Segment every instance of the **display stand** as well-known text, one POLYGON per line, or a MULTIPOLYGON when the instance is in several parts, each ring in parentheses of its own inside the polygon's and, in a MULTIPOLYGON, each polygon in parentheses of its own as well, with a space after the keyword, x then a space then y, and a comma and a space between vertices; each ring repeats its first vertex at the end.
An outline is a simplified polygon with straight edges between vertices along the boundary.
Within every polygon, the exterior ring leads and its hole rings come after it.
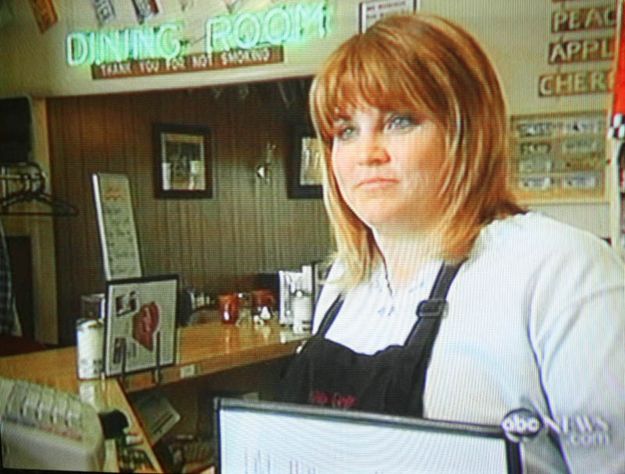
POLYGON ((158 275, 153 277, 108 281, 106 285, 106 317, 104 327, 104 372, 106 376, 113 376, 141 371, 158 371, 153 377, 160 379, 161 367, 174 364, 176 352, 176 315, 178 279, 177 275, 158 275))
POLYGON ((125 340, 123 340, 122 345, 121 358, 122 356, 121 365, 121 383, 125 390, 126 388, 127 390, 127 380, 126 376, 127 372, 126 367, 127 369, 127 345, 125 340))
POLYGON ((156 350, 156 363, 154 368, 152 372, 152 380, 155 385, 159 385, 162 379, 161 364, 161 333, 162 332, 158 331, 155 336, 156 340, 155 344, 156 350))

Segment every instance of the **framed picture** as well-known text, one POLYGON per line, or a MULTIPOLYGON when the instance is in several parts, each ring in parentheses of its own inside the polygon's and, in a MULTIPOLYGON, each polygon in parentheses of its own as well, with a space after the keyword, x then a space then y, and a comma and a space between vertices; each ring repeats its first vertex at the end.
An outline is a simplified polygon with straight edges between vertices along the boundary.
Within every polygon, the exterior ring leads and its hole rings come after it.
POLYGON ((322 154, 320 141, 315 135, 312 129, 305 125, 296 125, 294 128, 294 140, 293 155, 287 168, 288 172, 288 198, 322 198, 322 154))
POLYGON ((106 304, 104 362, 105 375, 110 376, 174 364, 175 354, 176 300, 178 284, 178 275, 163 275, 154 277, 138 278, 110 281, 106 285, 106 304))
POLYGON ((368 0, 360 3, 359 8, 359 32, 363 33, 374 23, 384 17, 389 15, 403 13, 410 13, 420 10, 420 0, 368 0))
POLYGON ((207 127, 196 125, 157 124, 153 124, 153 136, 155 155, 154 171, 155 193, 155 198, 212 198, 212 173, 211 138, 210 131, 207 127))

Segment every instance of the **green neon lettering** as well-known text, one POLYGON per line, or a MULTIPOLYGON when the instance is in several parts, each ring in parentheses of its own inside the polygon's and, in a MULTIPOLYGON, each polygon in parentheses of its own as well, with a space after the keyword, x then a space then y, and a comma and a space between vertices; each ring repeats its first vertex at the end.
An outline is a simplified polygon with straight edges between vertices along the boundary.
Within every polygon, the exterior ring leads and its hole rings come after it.
POLYGON ((96 61, 96 47, 97 49, 96 35, 93 31, 88 33, 89 49, 89 53, 87 61, 88 64, 94 64, 96 61))
POLYGON ((226 51, 230 49, 230 46, 227 39, 232 30, 232 25, 228 18, 223 16, 207 19, 206 26, 206 52, 210 53, 213 51, 226 51))
POLYGON ((260 42, 261 29, 261 25, 257 16, 251 13, 241 13, 236 19, 234 23, 234 30, 235 44, 242 49, 250 49, 256 46, 260 42))
POLYGON ((131 58, 138 60, 156 57, 155 44, 155 36, 153 28, 143 27, 145 28, 139 28, 132 30, 131 53, 131 58))
POLYGON ((109 31, 87 32, 74 32, 67 35, 66 40, 66 55, 67 65, 76 66, 84 64, 101 64, 111 62, 120 62, 130 59, 138 60, 162 57, 166 59, 172 59, 182 53, 182 43, 179 37, 182 25, 174 23, 168 23, 158 27, 144 27, 109 31))
POLYGON ((301 4, 297 4, 295 8, 297 12, 296 16, 298 20, 299 24, 298 39, 301 39, 309 28, 313 28, 317 25, 317 36, 321 38, 325 37, 327 33, 326 18, 327 20, 327 6, 325 2, 317 2, 319 3, 301 4))
POLYGON ((270 44, 277 45, 287 42, 292 30, 291 23, 291 18, 284 8, 279 7, 268 10, 263 22, 263 30, 264 36, 270 44))
MULTIPOLYGON (((206 32, 205 52, 210 53, 229 50, 234 47, 241 49, 252 49, 260 46, 277 45, 301 40, 308 36, 326 37, 328 9, 325 1, 308 2, 275 6, 260 12, 245 12, 240 14, 220 16, 208 19, 205 24, 206 32)), ((73 32, 68 34, 65 41, 67 64, 71 66, 86 64, 97 64, 156 58, 173 59, 183 53, 183 43, 180 38, 181 24, 168 23, 157 27, 141 27, 109 31, 85 32, 73 32)))
POLYGON ((87 39, 85 34, 80 32, 73 33, 70 33, 66 38, 66 59, 69 66, 78 66, 84 64, 86 61, 88 56, 89 50, 87 39))
POLYGON ((325 37, 327 33, 327 10, 326 1, 295 4, 287 4, 273 7, 262 12, 249 12, 233 15, 224 15, 209 19, 206 23, 206 52, 226 51, 233 47, 248 49, 271 44, 275 45, 302 40, 305 36, 312 36, 325 37))
POLYGON ((123 61, 127 53, 126 49, 123 44, 120 44, 120 31, 110 31, 108 32, 102 32, 99 34, 98 51, 96 62, 98 64, 115 61, 115 62, 119 62, 123 61))
POLYGON ((173 35, 178 32, 181 28, 179 25, 173 24, 166 24, 159 29, 156 35, 156 47, 158 51, 158 56, 167 59, 171 59, 177 57, 181 52, 182 46, 180 40, 173 35))

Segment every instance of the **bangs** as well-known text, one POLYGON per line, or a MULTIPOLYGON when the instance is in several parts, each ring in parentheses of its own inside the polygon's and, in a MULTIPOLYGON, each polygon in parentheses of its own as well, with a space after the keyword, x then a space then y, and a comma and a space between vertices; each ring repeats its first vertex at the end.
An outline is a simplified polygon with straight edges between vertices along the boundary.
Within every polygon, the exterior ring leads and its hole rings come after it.
POLYGON ((314 80, 309 95, 310 117, 323 146, 323 197, 336 245, 336 258, 346 263, 345 281, 352 286, 368 279, 380 256, 380 251, 370 228, 358 218, 344 199, 332 167, 332 152, 336 121, 343 115, 351 115, 355 109, 371 107, 384 112, 408 113, 419 119, 428 119, 436 124, 445 141, 444 159, 439 174, 441 178, 437 196, 441 204, 440 230, 444 244, 442 258, 453 260, 467 257, 483 225, 497 217, 515 214, 522 211, 507 188, 508 144, 508 127, 506 106, 498 75, 484 50, 468 32, 446 19, 434 15, 420 14, 392 15, 379 20, 363 33, 351 37, 329 56, 314 80))
POLYGON ((333 125, 336 119, 351 109, 362 108, 367 106, 385 110, 405 111, 406 107, 431 115, 431 108, 420 98, 428 96, 420 73, 406 65, 398 69, 398 64, 406 64, 398 60, 397 56, 388 45, 382 45, 363 34, 353 38, 341 47, 330 60, 326 67, 315 79, 311 92, 312 118, 323 141, 329 146, 333 138, 333 125))

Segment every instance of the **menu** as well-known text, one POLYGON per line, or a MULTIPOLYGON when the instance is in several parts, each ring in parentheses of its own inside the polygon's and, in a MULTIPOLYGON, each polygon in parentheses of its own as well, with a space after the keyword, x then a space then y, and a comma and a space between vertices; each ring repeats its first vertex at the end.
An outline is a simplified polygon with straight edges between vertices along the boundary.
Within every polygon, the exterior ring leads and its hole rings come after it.
POLYGON ((605 146, 606 124, 606 111, 560 114, 522 115, 511 117, 512 145, 511 180, 513 190, 523 202, 543 202, 604 201, 607 195, 606 190, 607 163, 605 146))
POLYGON ((124 174, 94 173, 92 177, 99 234, 102 252, 104 272, 106 281, 127 278, 133 278, 142 276, 139 249, 128 178, 124 174))

